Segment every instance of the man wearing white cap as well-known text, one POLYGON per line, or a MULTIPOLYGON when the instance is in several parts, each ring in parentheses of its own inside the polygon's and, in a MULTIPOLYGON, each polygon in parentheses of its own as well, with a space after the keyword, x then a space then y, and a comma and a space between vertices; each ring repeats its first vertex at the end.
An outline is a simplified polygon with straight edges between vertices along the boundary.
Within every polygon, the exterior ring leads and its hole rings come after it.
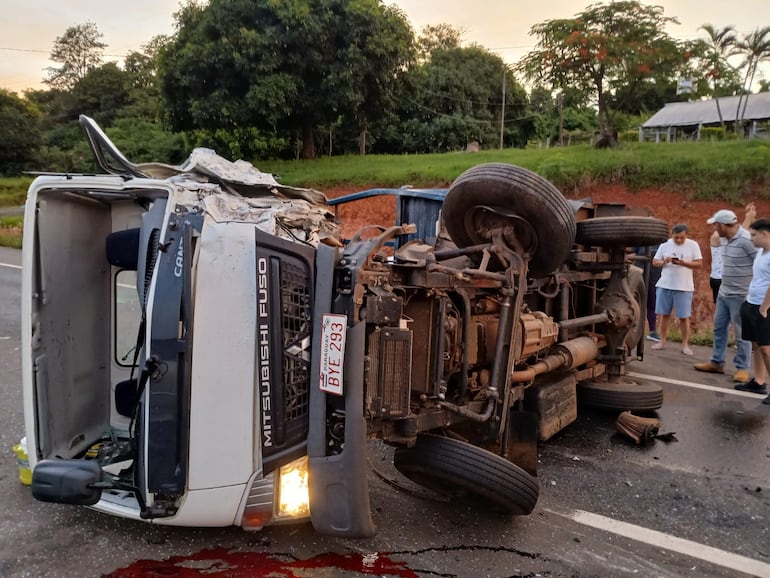
POLYGON ((741 338, 741 306, 746 297, 753 274, 753 263, 758 249, 752 244, 750 233, 739 224, 736 214, 729 210, 719 210, 706 222, 713 225, 721 240, 722 278, 715 306, 713 333, 714 337, 712 355, 709 362, 695 364, 694 368, 699 371, 715 373, 724 373, 724 369, 729 327, 731 322, 735 330, 737 350, 734 360, 736 371, 733 377, 734 381, 744 383, 750 379, 749 369, 751 365, 751 343, 741 338))

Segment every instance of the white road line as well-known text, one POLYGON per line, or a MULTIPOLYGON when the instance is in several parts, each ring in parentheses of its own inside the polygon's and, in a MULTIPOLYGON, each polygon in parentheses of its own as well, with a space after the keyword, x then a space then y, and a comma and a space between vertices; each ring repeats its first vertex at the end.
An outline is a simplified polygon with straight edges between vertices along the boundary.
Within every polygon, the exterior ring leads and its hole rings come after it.
MULTIPOLYGON (((22 266, 0 262, 0 267, 6 267, 16 269, 22 269, 22 266)), ((137 286, 133 285, 126 284, 120 283, 117 284, 118 287, 130 289, 135 290, 137 286)))
POLYGON ((551 513, 570 519, 580 524, 621 536, 659 548, 664 549, 704 561, 714 565, 738 571, 761 578, 770 578, 770 564, 681 538, 664 533, 581 510, 576 510, 568 513, 546 510, 551 513))
POLYGON ((707 391, 719 392, 724 394, 728 394, 750 398, 756 400, 761 400, 760 394, 756 394, 723 387, 713 386, 686 381, 663 377, 633 372, 628 372, 629 376, 676 385, 679 385, 707 391))

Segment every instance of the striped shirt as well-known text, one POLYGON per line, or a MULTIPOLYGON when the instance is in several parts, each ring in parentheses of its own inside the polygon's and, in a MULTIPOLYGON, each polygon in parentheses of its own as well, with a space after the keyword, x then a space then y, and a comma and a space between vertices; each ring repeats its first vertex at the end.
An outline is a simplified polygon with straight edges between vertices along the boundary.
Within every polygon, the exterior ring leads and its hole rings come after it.
POLYGON ((746 296, 753 276, 753 270, 754 260, 758 250, 751 241, 749 232, 741 226, 736 234, 730 239, 722 238, 722 281, 718 294, 724 297, 735 296, 746 296))

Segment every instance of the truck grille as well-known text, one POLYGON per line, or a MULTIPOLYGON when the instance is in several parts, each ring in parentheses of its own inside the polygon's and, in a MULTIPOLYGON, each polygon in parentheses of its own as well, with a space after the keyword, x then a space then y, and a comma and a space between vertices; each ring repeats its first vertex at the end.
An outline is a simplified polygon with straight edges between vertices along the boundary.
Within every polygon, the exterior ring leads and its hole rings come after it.
POLYGON ((286 420, 292 420, 303 416, 308 412, 311 324, 310 285, 312 281, 303 269, 289 263, 281 265, 281 288, 283 355, 284 408, 286 420))
POLYGON ((286 462, 306 441, 308 431, 314 268, 314 250, 309 246, 289 242, 258 230, 256 234, 257 337, 256 368, 256 411, 261 429, 261 452, 264 471, 268 473, 286 462))

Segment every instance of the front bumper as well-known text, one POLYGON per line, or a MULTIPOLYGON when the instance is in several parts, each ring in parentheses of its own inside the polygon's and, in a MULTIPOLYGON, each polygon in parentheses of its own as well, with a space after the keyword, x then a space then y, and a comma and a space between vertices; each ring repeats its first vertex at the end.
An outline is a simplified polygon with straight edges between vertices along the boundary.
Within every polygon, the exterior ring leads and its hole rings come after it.
MULTIPOLYGON (((367 478, 366 422, 363 415, 363 383, 365 343, 365 323, 361 322, 347 328, 347 345, 344 366, 344 400, 345 414, 344 445, 342 451, 334 455, 327 455, 328 395, 320 389, 320 331, 314 331, 312 351, 316 352, 313 357, 311 369, 308 446, 309 471, 310 514, 312 524, 317 532, 329 535, 361 538, 375 536, 376 528, 372 519, 367 478)), ((322 245, 318 249, 316 259, 316 289, 313 328, 321 328, 323 314, 332 312, 332 299, 334 292, 334 271, 336 263, 336 250, 322 245)))

